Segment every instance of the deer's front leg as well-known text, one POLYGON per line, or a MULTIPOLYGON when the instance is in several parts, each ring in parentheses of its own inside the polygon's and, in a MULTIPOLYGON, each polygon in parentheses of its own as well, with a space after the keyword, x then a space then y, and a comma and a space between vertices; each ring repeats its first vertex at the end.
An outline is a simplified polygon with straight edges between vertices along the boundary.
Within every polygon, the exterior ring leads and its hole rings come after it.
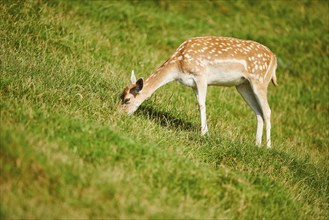
POLYGON ((195 80, 196 87, 194 90, 198 103, 199 108, 200 112, 201 124, 201 134, 204 135, 208 132, 207 124, 206 119, 206 98, 207 88, 207 84, 205 80, 205 79, 200 78, 202 79, 199 79, 195 80))

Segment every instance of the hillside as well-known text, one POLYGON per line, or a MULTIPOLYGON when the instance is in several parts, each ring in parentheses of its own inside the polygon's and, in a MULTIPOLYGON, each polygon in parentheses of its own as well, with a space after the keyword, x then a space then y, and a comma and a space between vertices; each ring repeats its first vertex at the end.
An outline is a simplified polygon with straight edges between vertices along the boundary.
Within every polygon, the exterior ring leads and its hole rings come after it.
POLYGON ((160 1, 0 1, 0 110, 1 114, 0 135, 0 175, 0 219, 86 218, 155 219, 328 219, 329 169, 329 86, 329 6, 327 1, 160 1), (166 60, 184 40, 194 36, 219 35, 254 40, 268 46, 278 57, 277 75, 279 87, 269 86, 269 101, 272 111, 272 149, 257 148, 254 143, 256 124, 254 114, 234 88, 210 87, 207 96, 207 116, 209 135, 202 138, 199 131, 200 124, 198 107, 192 90, 175 82, 161 88, 130 117, 117 112, 120 93, 129 82, 131 69, 135 69, 136 76, 145 78, 166 60))

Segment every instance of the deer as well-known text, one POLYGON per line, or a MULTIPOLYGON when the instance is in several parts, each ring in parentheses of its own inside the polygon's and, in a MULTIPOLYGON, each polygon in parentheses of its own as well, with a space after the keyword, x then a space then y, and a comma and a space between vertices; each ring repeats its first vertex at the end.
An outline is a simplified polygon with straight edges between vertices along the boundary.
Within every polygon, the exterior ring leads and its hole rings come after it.
POLYGON ((257 124, 256 135, 256 146, 261 147, 264 125, 265 121, 266 135, 266 144, 267 148, 271 148, 271 111, 267 97, 267 92, 270 81, 278 87, 276 75, 277 62, 276 55, 267 47, 255 41, 221 36, 205 36, 203 37, 195 37, 187 40, 180 45, 171 57, 167 60, 152 74, 145 80, 142 77, 137 80, 133 69, 130 79, 131 82, 123 91, 120 98, 119 110, 129 115, 133 114, 144 101, 150 98, 153 93, 161 87, 172 81, 178 81, 182 84, 192 88, 195 94, 200 113, 201 125, 201 135, 207 134, 208 130, 206 119, 206 95, 208 86, 221 86, 230 87, 235 86, 238 92, 254 112, 256 117, 257 124))

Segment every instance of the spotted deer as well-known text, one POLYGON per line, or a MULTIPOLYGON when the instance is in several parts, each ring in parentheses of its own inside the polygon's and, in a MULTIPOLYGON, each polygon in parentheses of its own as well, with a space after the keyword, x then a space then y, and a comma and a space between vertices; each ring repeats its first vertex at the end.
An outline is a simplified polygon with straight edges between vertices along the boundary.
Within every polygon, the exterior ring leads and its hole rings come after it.
POLYGON ((153 73, 145 81, 141 78, 137 80, 133 70, 131 76, 131 84, 126 87, 121 96, 122 103, 119 107, 120 110, 130 114, 134 113, 140 105, 154 93, 160 87, 172 81, 176 80, 185 85, 193 88, 199 107, 201 119, 201 135, 207 134, 208 130, 206 120, 206 94, 208 85, 229 86, 234 86, 254 112, 257 120, 256 145, 261 146, 264 123, 266 127, 266 143, 268 148, 272 147, 270 135, 271 129, 271 124, 270 120, 271 112, 267 98, 267 90, 270 80, 277 87, 276 72, 277 63, 276 56, 267 47, 254 41, 226 37, 208 36, 206 37, 198 37, 187 40, 180 45, 174 54, 153 73))

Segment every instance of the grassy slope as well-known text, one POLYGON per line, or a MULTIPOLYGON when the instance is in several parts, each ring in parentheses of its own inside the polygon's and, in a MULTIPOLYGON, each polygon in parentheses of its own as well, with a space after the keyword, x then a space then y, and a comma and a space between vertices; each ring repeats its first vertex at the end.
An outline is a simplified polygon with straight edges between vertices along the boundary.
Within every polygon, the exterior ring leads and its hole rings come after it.
POLYGON ((90 217, 139 218, 285 218, 322 219, 328 216, 328 121, 328 47, 329 43, 328 2, 264 2, 257 4, 245 2, 170 2, 123 2, 29 1, 25 3, 10 1, 0 3, 1 127, 1 179, 0 183, 1 201, 0 218, 90 217), (272 108, 273 150, 258 149, 254 146, 255 122, 253 114, 233 88, 210 87, 207 102, 207 111, 210 136, 199 137, 199 115, 192 91, 175 83, 162 88, 132 117, 121 116, 115 111, 119 94, 128 81, 130 70, 134 68, 138 75, 145 77, 170 56, 177 46, 187 38, 202 35, 223 35, 256 40, 270 47, 279 57, 278 88, 270 87, 269 97, 272 108))

